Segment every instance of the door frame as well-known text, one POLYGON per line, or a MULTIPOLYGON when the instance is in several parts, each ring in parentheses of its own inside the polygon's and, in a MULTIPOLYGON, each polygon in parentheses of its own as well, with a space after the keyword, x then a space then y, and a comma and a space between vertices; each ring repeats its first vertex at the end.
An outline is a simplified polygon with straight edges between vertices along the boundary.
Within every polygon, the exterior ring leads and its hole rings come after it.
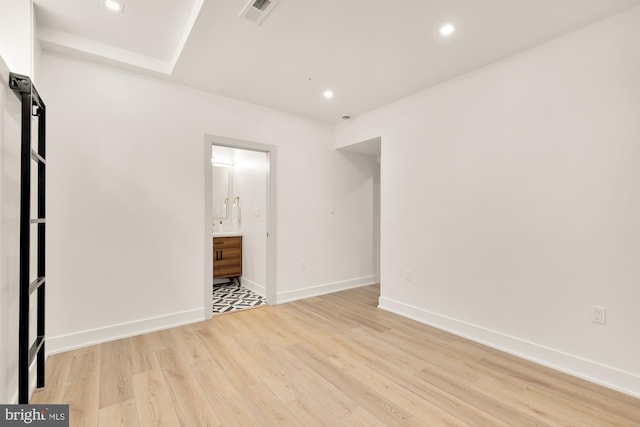
POLYGON ((277 304, 277 199, 276 195, 277 185, 277 147, 269 144, 217 135, 205 134, 204 140, 204 218, 203 230, 205 253, 204 272, 204 319, 210 319, 213 314, 211 286, 213 279, 212 275, 213 263, 212 257, 213 253, 211 239, 213 229, 211 220, 213 213, 212 186, 212 145, 262 152, 266 153, 267 158, 266 221, 267 228, 266 245, 266 281, 265 285, 267 301, 271 304, 277 304))

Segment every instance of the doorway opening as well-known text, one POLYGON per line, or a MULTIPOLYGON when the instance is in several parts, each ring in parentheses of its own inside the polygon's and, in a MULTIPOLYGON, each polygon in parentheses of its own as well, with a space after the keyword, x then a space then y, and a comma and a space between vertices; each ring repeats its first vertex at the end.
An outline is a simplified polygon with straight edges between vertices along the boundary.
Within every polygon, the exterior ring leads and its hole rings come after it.
POLYGON ((382 137, 376 137, 370 139, 358 142, 337 149, 345 153, 354 153, 369 157, 375 164, 371 178, 372 206, 372 230, 373 249, 372 253, 373 257, 373 264, 378 283, 378 298, 382 290, 381 275, 381 211, 382 209, 381 198, 382 142, 382 137))
POLYGON ((205 222, 204 226, 205 246, 205 266, 204 295, 205 319, 217 314, 261 305, 266 303, 277 304, 276 273, 276 215, 275 206, 276 184, 275 180, 276 146, 214 135, 205 135, 205 222))

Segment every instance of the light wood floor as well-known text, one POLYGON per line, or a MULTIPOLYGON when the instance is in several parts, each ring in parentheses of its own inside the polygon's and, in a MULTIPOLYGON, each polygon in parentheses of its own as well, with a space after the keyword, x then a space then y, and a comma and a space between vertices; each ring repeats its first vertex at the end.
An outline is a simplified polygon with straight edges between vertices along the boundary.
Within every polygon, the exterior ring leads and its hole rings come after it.
POLYGON ((286 426, 510 426, 640 426, 640 400, 550 370, 377 309, 378 286, 370 286, 287 304, 263 307, 216 317, 209 321, 107 343, 52 356, 47 361, 47 388, 35 392, 31 403, 69 403, 72 426, 286 426))

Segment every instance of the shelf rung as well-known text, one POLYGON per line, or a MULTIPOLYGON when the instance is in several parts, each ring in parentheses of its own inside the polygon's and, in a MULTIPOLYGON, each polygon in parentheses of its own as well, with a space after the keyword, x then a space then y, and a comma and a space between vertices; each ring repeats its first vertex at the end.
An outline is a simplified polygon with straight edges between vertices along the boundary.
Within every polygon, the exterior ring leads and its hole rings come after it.
POLYGON ((45 283, 45 276, 42 276, 37 278, 32 282, 30 283, 29 288, 29 293, 30 295, 42 285, 45 283))
POLYGON ((30 223, 34 224, 37 223, 46 223, 46 218, 32 218, 31 220, 30 218, 30 223))
POLYGON ((46 160, 42 157, 33 149, 31 151, 31 155, 32 159, 40 162, 46 165, 46 160))
POLYGON ((28 364, 31 365, 31 364, 35 358, 39 350, 42 346, 44 344, 45 338, 44 336, 38 336, 29 350, 28 364))

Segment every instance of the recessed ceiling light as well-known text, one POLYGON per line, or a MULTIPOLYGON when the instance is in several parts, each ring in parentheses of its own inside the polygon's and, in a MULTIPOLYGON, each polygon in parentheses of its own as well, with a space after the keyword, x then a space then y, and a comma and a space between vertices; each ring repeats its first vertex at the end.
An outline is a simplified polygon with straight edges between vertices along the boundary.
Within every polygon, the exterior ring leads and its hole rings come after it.
POLYGON ((441 35, 441 36, 445 37, 449 36, 455 32, 455 28, 453 24, 449 23, 447 23, 441 26, 439 31, 441 35))
POLYGON ((116 12, 123 13, 124 8, 124 4, 114 0, 104 0, 104 6, 111 11, 116 12))
POLYGON ((334 95, 333 91, 329 90, 325 90, 323 94, 324 97, 328 99, 332 98, 334 95))

